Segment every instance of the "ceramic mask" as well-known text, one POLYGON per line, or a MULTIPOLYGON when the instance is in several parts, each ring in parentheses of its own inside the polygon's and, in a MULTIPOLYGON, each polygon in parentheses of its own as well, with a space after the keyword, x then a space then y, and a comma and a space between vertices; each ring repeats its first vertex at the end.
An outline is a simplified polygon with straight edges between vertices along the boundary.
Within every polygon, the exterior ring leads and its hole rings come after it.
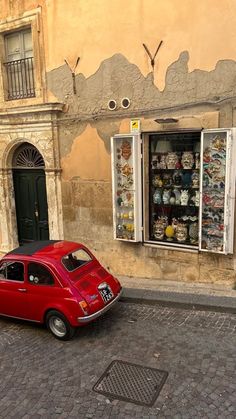
POLYGON ((156 177, 155 175, 152 182, 153 184, 153 186, 158 187, 162 187, 163 183, 163 182, 160 175, 156 175, 156 177))
POLYGON ((163 203, 165 204, 169 204, 170 197, 171 193, 170 190, 165 189, 163 192, 163 203))
POLYGON ((181 190, 181 198, 180 196, 181 205, 186 205, 188 204, 189 194, 188 196, 188 191, 186 190, 181 190))
POLYGON ((156 189, 153 195, 153 201, 155 204, 159 204, 159 206, 162 202, 162 194, 160 189, 156 189))
POLYGON ((165 226, 162 221, 163 220, 156 220, 158 221, 154 222, 153 229, 153 233, 155 238, 161 240, 162 240, 164 236, 165 226))
POLYGON ((200 168, 200 154, 199 153, 195 153, 195 168, 198 169, 200 168))
POLYGON ((194 162, 193 153, 191 152, 183 152, 181 160, 182 165, 184 169, 191 169, 193 166, 194 162))
POLYGON ((176 237, 179 242, 185 242, 187 238, 187 226, 185 224, 179 223, 178 224, 176 228, 176 237))
POLYGON ((131 145, 129 141, 125 140, 122 142, 121 149, 121 153, 122 157, 126 160, 128 160, 132 153, 131 149, 131 145))
POLYGON ((166 159, 165 155, 161 155, 160 162, 158 166, 158 168, 162 169, 166 169, 166 159))
POLYGON ((173 181, 175 186, 177 187, 181 187, 182 183, 182 175, 179 171, 175 171, 173 174, 173 181))
POLYGON ((199 191, 196 191, 195 196, 195 206, 197 206, 198 208, 200 199, 200 195, 199 191))
POLYGON ((170 174, 166 173, 163 175, 163 185, 164 187, 168 187, 171 186, 172 182, 172 178, 170 174))
POLYGON ((194 171, 191 178, 192 182, 192 188, 198 188, 199 186, 199 173, 195 171, 195 173, 194 171))
POLYGON ((167 154, 166 160, 167 168, 170 169, 175 169, 176 165, 178 161, 178 157, 176 153, 172 152, 171 152, 167 154))

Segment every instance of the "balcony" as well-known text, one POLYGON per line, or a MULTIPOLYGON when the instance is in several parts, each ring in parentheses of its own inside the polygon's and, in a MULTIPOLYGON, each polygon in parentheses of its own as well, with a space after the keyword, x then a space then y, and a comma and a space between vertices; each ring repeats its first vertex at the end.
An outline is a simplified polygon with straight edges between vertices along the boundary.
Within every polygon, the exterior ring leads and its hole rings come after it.
POLYGON ((6 72, 6 77, 7 89, 6 100, 14 100, 26 98, 30 98, 35 97, 35 92, 34 69, 34 61, 33 57, 28 57, 30 58, 21 59, 4 63, 4 65, 6 72))

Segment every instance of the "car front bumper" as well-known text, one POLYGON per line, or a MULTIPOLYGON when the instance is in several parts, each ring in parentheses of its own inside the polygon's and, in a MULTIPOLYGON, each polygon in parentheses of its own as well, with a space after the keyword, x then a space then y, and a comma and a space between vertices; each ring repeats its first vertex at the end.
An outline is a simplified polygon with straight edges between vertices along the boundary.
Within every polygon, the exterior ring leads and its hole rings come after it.
POLYGON ((118 295, 108 304, 100 310, 90 315, 77 318, 78 323, 81 324, 88 323, 102 315, 107 311, 118 301, 122 294, 122 289, 121 289, 118 295))

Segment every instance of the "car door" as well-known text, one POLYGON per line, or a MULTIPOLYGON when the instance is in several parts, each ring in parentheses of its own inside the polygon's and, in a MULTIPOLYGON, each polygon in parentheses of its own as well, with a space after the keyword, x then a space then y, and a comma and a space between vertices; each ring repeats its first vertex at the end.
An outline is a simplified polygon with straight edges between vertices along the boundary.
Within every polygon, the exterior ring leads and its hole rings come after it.
POLYGON ((27 290, 27 285, 25 279, 25 266, 24 262, 20 261, 8 260, 3 260, 0 265, 0 314, 25 319, 29 319, 30 314, 29 312, 27 290))
POLYGON ((63 302, 63 289, 58 282, 55 274, 51 268, 42 263, 32 261, 28 263, 27 270, 27 287, 29 299, 29 305, 30 315, 33 320, 38 321, 42 321, 45 312, 48 308, 52 307, 56 307, 63 302))

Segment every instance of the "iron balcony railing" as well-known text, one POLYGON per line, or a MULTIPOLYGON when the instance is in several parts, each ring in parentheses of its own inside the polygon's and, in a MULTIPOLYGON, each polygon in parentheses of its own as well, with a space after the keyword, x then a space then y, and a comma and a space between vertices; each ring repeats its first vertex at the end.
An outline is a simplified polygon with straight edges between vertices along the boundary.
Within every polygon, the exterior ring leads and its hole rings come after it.
POLYGON ((35 97, 35 92, 34 69, 34 61, 33 57, 28 57, 30 58, 21 59, 4 63, 6 71, 7 85, 7 95, 6 100, 12 100, 26 98, 35 97))

